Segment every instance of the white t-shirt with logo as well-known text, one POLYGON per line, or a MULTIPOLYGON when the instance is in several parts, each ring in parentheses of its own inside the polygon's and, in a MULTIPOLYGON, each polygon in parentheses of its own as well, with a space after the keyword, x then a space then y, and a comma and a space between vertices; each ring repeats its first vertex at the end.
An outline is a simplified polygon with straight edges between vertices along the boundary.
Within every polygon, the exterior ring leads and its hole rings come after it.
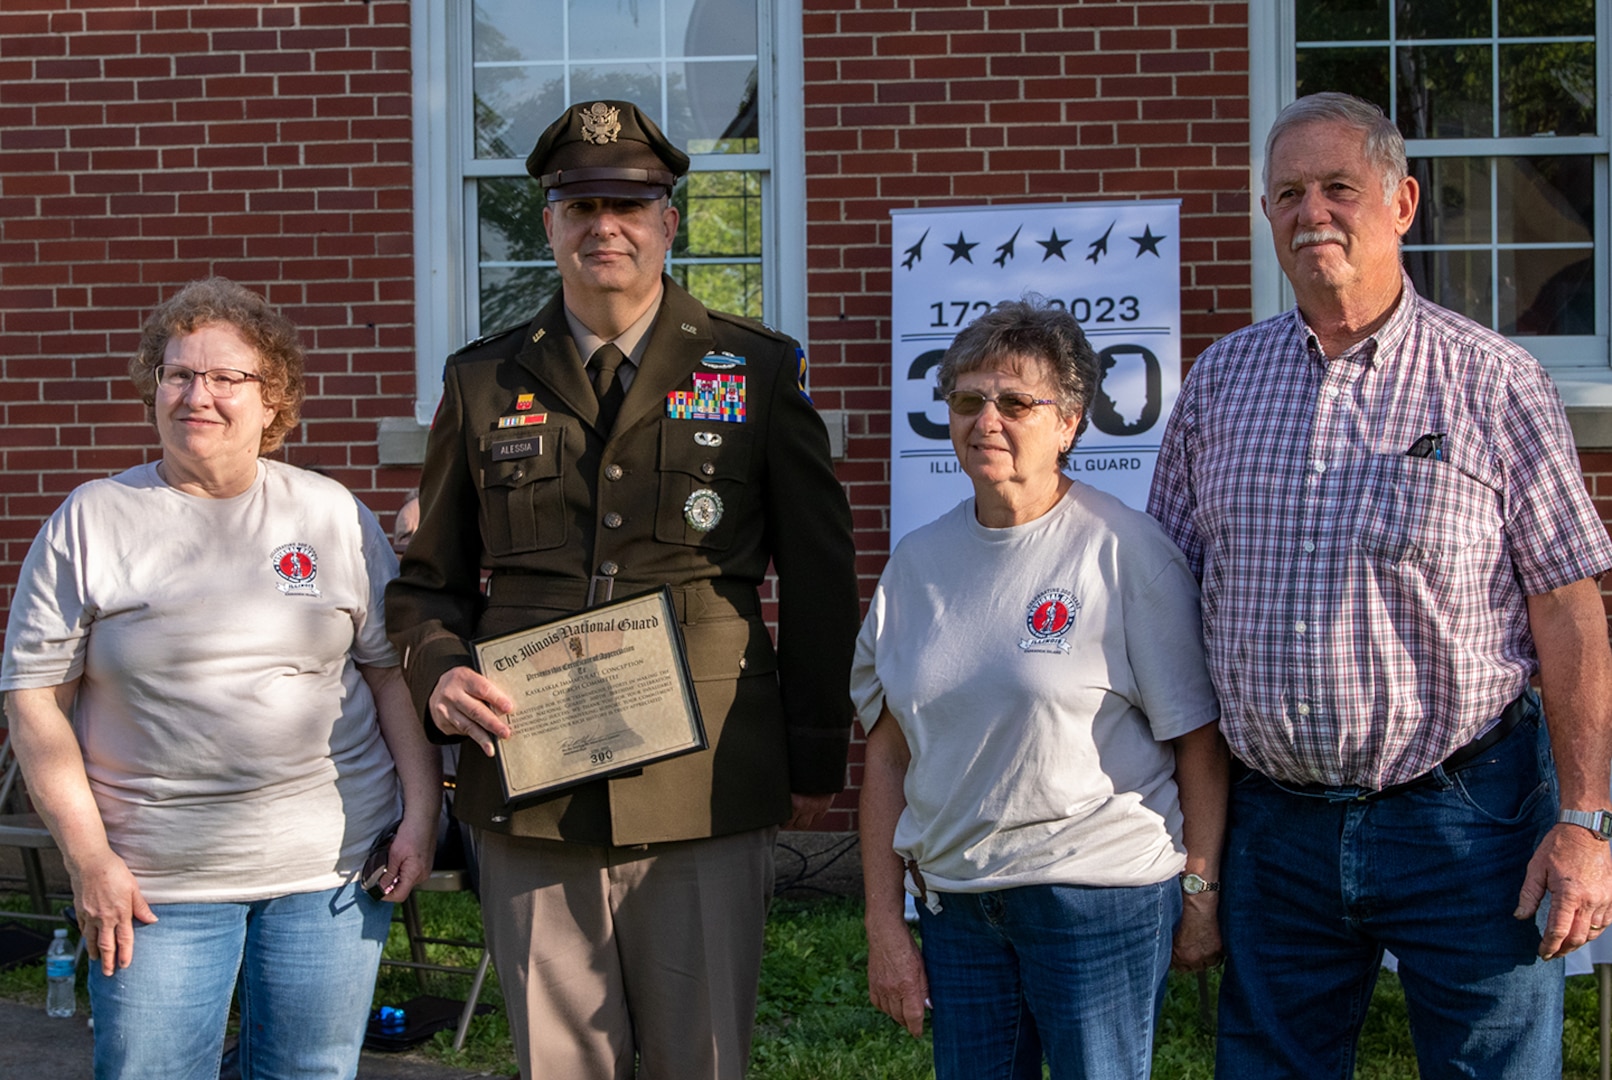
POLYGON ((397 565, 385 535, 369 511, 333 480, 274 461, 262 461, 251 489, 230 499, 197 498, 165 485, 151 463, 77 488, 45 523, 27 555, 10 612, 0 690, 52 687, 80 677, 72 718, 93 792, 113 849, 127 862, 149 903, 239 901, 334 888, 359 867, 376 835, 401 814, 400 790, 367 685, 355 665, 395 666, 397 659, 384 634, 383 595, 397 565))
POLYGON ((916 859, 929 889, 972 893, 1035 884, 1130 886, 1157 883, 1179 874, 1185 860, 1171 740, 1215 720, 1219 713, 1204 661, 1197 586, 1182 556, 1153 519, 1077 481, 1056 507, 1032 523, 996 530, 978 524, 972 498, 902 540, 884 570, 859 637, 851 688, 864 727, 873 728, 885 704, 899 723, 912 755, 893 846, 903 858, 916 859))

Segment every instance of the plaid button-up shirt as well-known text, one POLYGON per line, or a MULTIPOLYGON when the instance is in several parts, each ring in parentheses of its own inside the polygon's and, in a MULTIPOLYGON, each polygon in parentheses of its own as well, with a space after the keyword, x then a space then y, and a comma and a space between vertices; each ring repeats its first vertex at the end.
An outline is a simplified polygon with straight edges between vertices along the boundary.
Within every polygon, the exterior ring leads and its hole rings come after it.
POLYGON ((1612 566, 1612 544, 1586 493, 1565 414, 1549 378, 1531 356, 1505 339, 1417 296, 1406 277, 1401 304, 1380 332, 1329 362, 1296 309, 1230 335, 1205 352, 1190 372, 1164 436, 1149 505, 1200 577, 1207 652, 1228 742, 1239 758, 1277 780, 1377 788, 1413 779, 1486 730, 1527 684, 1537 666, 1524 598, 1595 576, 1612 566), (1441 456, 1407 454, 1423 435, 1443 435, 1441 456))

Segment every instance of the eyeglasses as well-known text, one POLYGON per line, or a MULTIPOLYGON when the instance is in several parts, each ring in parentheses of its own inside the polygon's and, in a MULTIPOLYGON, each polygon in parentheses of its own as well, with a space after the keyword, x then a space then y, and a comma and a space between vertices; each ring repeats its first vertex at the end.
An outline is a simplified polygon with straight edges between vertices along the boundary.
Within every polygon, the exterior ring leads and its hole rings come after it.
POLYGON ((188 392, 194 381, 200 377, 209 394, 218 398, 231 398, 241 386, 251 382, 262 382, 261 375, 233 369, 221 368, 198 371, 176 364, 164 363, 156 366, 154 370, 157 382, 160 387, 182 393, 188 392))
POLYGON ((989 398, 975 391, 954 390, 945 396, 949 409, 959 416, 970 417, 979 414, 987 403, 993 403, 1002 417, 1007 420, 1017 420, 1023 418, 1036 406, 1058 404, 1054 399, 1036 399, 1024 392, 1007 392, 989 398))

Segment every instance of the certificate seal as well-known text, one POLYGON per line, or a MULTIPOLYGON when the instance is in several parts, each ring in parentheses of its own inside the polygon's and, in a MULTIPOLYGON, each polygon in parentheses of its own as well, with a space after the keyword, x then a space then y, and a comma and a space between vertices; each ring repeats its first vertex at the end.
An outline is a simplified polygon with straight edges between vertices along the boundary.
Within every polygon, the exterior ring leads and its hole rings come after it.
POLYGON ((690 494, 684 505, 684 517, 690 528, 700 532, 709 532, 720 523, 724 507, 721 499, 715 492, 708 489, 699 489, 690 494))

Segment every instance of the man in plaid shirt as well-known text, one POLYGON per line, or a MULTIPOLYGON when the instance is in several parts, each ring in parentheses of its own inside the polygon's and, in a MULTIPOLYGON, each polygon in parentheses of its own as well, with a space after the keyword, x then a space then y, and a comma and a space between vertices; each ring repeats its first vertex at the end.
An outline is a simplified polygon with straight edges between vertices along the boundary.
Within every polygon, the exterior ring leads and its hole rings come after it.
POLYGON ((1206 642, 1227 740, 1242 765, 1231 795, 1221 915, 1228 962, 1221 988, 1217 1073, 1222 1078, 1351 1076, 1358 1033, 1385 947, 1399 958, 1422 1075, 1536 1078, 1559 1075, 1564 956, 1612 923, 1609 792, 1612 659, 1597 578, 1612 565, 1612 545, 1586 494, 1564 412, 1549 380, 1533 357, 1494 333, 1419 297, 1401 268, 1399 245, 1417 210, 1418 183, 1407 175, 1403 138, 1374 105, 1329 92, 1300 99, 1280 114, 1267 140, 1264 206, 1298 308, 1226 337, 1196 361, 1166 432, 1149 505, 1201 578, 1206 642), (1547 711, 1529 686, 1537 672, 1547 711))

